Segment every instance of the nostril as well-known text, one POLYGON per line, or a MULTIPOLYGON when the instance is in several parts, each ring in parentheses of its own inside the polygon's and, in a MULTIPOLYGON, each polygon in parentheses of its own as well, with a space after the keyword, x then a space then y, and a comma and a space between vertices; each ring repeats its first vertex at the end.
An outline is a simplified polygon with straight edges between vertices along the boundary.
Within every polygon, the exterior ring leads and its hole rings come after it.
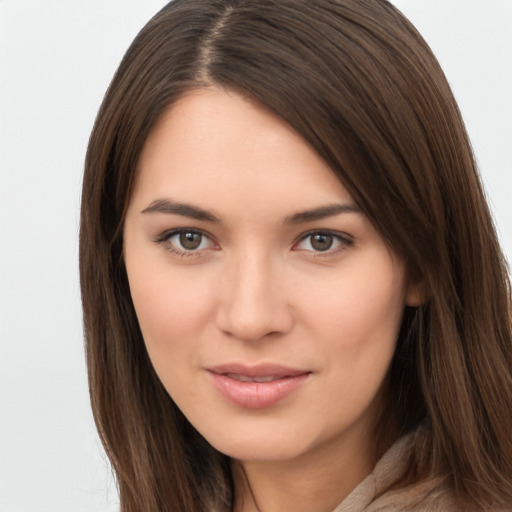
POLYGON ((266 338, 274 338, 290 331, 292 322, 292 318, 285 305, 278 307, 275 305, 262 306, 244 310, 240 304, 230 308, 226 308, 218 315, 218 327, 226 334, 242 341, 256 341, 266 338))

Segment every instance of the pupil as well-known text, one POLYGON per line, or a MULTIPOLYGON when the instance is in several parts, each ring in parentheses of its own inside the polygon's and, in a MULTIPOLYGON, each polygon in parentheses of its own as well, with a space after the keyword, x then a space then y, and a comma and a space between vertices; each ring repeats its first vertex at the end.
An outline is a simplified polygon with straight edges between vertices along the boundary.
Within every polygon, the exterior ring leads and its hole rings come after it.
POLYGON ((332 247, 333 239, 332 235, 320 234, 315 234, 311 240, 311 244, 314 249, 318 251, 323 251, 327 250, 332 247))
POLYGON ((190 232, 180 233, 180 243, 182 247, 188 250, 192 250, 198 248, 201 242, 201 235, 197 233, 190 232))

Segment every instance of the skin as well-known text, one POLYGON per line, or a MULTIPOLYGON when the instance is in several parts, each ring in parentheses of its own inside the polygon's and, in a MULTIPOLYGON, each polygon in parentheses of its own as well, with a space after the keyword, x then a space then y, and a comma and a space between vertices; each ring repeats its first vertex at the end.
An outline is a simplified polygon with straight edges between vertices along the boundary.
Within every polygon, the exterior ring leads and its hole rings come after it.
POLYGON ((407 283, 404 264, 396 257, 323 160, 287 124, 258 105, 237 94, 213 88, 190 91, 168 109, 151 132, 142 153, 124 227, 124 255, 133 301, 150 358, 164 386, 188 419, 215 448, 233 458, 237 511, 330 511, 372 470, 375 460, 372 444, 385 393, 385 378, 394 351, 404 306, 419 303, 417 289, 407 283), (210 367, 235 362, 249 366, 272 363, 307 371, 307 378, 295 391, 271 406, 254 409, 231 403, 212 383, 210 367), (199 246, 191 251, 180 246, 188 229, 199 246), (327 240, 333 245, 324 251, 314 241, 327 240), (313 210, 318 218, 297 214, 313 210), (209 212, 199 219, 197 210, 209 212), (313 240, 311 233, 322 234, 313 240))

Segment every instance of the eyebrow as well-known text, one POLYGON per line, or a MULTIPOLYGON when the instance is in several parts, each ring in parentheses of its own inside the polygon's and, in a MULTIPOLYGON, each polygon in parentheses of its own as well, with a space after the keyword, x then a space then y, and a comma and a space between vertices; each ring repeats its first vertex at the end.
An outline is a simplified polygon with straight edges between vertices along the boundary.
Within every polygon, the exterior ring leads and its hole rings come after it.
MULTIPOLYGON (((179 215, 197 220, 216 223, 221 223, 220 219, 212 213, 199 207, 184 203, 176 202, 169 199, 159 199, 154 201, 140 213, 158 213, 179 215)), ((331 204, 312 209, 299 212, 285 218, 284 225, 292 225, 317 221, 344 213, 362 213, 359 207, 354 204, 348 203, 346 204, 331 204)))
POLYGON ((286 218, 284 222, 286 224, 298 224, 317 221, 344 213, 363 213, 356 204, 346 203, 348 204, 332 204, 319 207, 314 209, 301 211, 286 218))
POLYGON ((156 213, 173 214, 198 220, 216 223, 220 223, 220 219, 210 212, 201 208, 188 204, 176 202, 169 199, 160 199, 154 201, 140 213, 156 213))

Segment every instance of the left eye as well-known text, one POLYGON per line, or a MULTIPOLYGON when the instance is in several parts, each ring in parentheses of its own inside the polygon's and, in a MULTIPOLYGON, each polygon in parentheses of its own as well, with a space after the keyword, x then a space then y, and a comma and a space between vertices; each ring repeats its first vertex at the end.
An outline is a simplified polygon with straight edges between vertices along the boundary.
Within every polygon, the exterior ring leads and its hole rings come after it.
POLYGON ((180 230, 182 231, 174 232, 167 237, 167 241, 172 245, 175 250, 185 252, 196 251, 208 248, 212 246, 212 241, 201 232, 190 230, 180 230))
POLYGON ((344 245, 350 245, 350 241, 336 234, 328 232, 314 232, 316 233, 311 233, 302 238, 296 245, 296 249, 317 252, 323 252, 332 251, 337 249, 344 245))

